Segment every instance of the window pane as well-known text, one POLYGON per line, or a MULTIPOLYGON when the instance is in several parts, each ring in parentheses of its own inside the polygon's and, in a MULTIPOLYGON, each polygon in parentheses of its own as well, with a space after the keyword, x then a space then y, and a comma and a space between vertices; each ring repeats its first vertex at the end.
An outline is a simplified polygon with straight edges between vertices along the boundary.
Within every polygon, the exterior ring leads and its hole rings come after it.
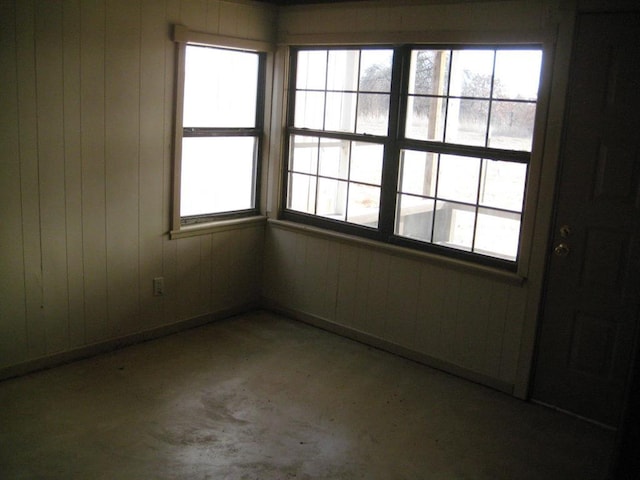
POLYGON ((357 128, 356 132, 361 134, 380 135, 387 135, 388 128, 389 106, 389 94, 359 94, 358 98, 357 119, 357 128))
POLYGON ((482 205, 520 212, 523 206, 523 200, 527 168, 525 164, 509 162, 488 160, 483 160, 483 175, 480 199, 479 203, 482 205))
POLYGON ((370 50, 362 50, 361 55, 360 78, 360 83, 359 90, 373 92, 390 92, 391 88, 392 64, 393 54, 393 50, 382 50, 372 49, 370 50))
POLYGON ((354 132, 355 126, 355 117, 357 98, 357 93, 327 92, 325 127, 323 129, 331 131, 354 132))
POLYGON ((410 193, 427 196, 435 196, 435 191, 437 171, 437 163, 438 155, 434 153, 409 150, 402 150, 401 155, 401 161, 400 190, 404 193, 410 193))
POLYGON ((493 68, 494 51, 490 50, 455 50, 452 57, 450 85, 450 90, 449 95, 479 98, 489 98, 491 93, 491 87, 493 68))
POLYGON ((409 93, 414 94, 441 95, 447 95, 448 89, 449 74, 450 50, 414 50, 411 54, 411 65, 409 81, 409 93))
POLYGON ((317 215, 324 216, 339 220, 345 220, 347 193, 347 182, 329 179, 321 178, 318 181, 318 192, 317 215))
POLYGON ((183 127, 255 127, 256 107, 259 55, 254 53, 233 51, 214 48, 186 45, 183 123, 183 127))
POLYGON ((296 89, 315 90, 324 90, 325 86, 327 57, 327 52, 323 50, 317 51, 302 51, 298 52, 297 58, 296 89))
POLYGON ((294 126, 300 128, 322 129, 324 116, 324 100, 325 94, 322 92, 312 92, 298 91, 296 95, 294 126))
POLYGON ((358 82, 359 54, 359 50, 330 50, 328 60, 328 69, 327 90, 352 91, 356 91, 358 82))
POLYGON ((409 96, 408 101, 405 137, 420 140, 443 141, 445 111, 448 99, 440 97, 419 97, 409 96))
POLYGON ((350 180, 378 185, 381 185, 382 165, 384 148, 382 145, 365 142, 353 142, 352 147, 350 173, 350 180))
POLYGON ((433 215, 435 200, 422 198, 409 195, 399 195, 398 198, 396 227, 395 228, 395 234, 427 242, 431 242, 431 237, 433 222, 433 215))
POLYGON ((474 251, 510 260, 516 260, 519 240, 520 228, 520 215, 487 209, 480 208, 478 212, 477 228, 474 251))
POLYGON ((294 173, 289 175, 287 204, 287 208, 306 213, 315 214, 316 183, 316 178, 312 176, 294 173))
POLYGON ((524 151, 531 151, 536 107, 534 103, 511 102, 505 101, 493 101, 491 111, 491 117, 489 133, 489 146, 495 148, 524 151))
POLYGON ((363 185, 355 183, 350 183, 349 188, 348 216, 347 220, 352 223, 373 227, 377 227, 378 223, 380 196, 380 188, 363 185))
POLYGON ((317 173, 318 151, 318 137, 291 136, 291 145, 290 149, 291 153, 290 170, 297 172, 315 174, 317 173))
POLYGON ((440 160, 438 178, 437 196, 440 198, 476 204, 480 169, 480 159, 471 157, 466 157, 447 155, 441 155, 440 160))
POLYGON ((459 249, 470 251, 472 246, 475 217, 475 208, 471 206, 449 202, 437 201, 435 214, 433 238, 433 243, 459 249))
POLYGON ((325 138, 320 140, 320 157, 319 174, 323 176, 338 178, 348 180, 349 165, 350 141, 335 139, 325 138))
POLYGON ((456 99, 449 99, 446 128, 446 141, 448 142, 466 145, 485 146, 486 139, 489 105, 488 101, 456 99))
POLYGON ((255 207, 253 198, 254 184, 255 147, 257 139, 253 137, 189 137, 183 139, 182 158, 180 215, 185 216, 209 214, 249 209, 255 207))
POLYGON ((496 53, 496 59, 493 98, 512 99, 537 100, 540 75, 542 56, 541 50, 503 50, 496 53))

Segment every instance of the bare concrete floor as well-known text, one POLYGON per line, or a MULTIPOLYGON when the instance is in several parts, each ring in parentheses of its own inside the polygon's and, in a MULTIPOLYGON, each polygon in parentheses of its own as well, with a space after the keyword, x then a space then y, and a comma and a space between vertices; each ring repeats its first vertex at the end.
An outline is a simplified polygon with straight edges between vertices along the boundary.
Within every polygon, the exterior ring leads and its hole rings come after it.
POLYGON ((79 362, 0 383, 0 479, 14 479, 434 479, 601 479, 605 470, 614 434, 575 418, 531 404, 309 326, 267 313, 256 312, 79 362))

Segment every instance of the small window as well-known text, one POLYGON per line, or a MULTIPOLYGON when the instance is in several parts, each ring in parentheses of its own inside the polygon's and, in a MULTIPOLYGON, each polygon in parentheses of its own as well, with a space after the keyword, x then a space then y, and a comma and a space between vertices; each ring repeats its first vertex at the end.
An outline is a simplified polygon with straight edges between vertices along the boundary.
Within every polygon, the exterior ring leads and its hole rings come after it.
POLYGON ((283 218, 416 248, 468 259, 516 270, 519 254, 525 198, 534 131, 542 53, 539 47, 505 46, 438 48, 402 47, 297 48, 292 49, 288 130, 288 158, 285 181, 283 218))
POLYGON ((180 167, 179 173, 178 198, 180 224, 204 222, 223 218, 256 214, 258 206, 257 202, 259 154, 261 145, 263 116, 263 101, 264 55, 260 53, 199 45, 186 44, 184 52, 184 85, 181 106, 182 125, 176 147, 179 151, 180 167))

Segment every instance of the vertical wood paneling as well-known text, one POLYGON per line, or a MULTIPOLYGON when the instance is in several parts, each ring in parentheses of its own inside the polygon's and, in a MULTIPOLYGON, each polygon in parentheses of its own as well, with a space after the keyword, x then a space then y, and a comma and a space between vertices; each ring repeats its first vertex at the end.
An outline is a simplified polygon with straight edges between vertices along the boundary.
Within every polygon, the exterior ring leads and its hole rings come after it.
POLYGON ((212 298, 211 294, 212 286, 212 271, 211 267, 212 259, 212 235, 204 235, 200 237, 200 281, 198 306, 200 311, 199 315, 203 315, 212 311, 212 298))
POLYGON ((455 341, 457 364, 478 371, 484 364, 486 331, 490 314, 490 304, 492 288, 492 282, 484 278, 467 274, 461 276, 456 323, 455 341))
POLYGON ((16 51, 15 6, 4 2, 0 6, 0 83, 2 90, 0 97, 0 143, 2 150, 0 164, 0 243, 0 271, 4 272, 0 279, 0 365, 15 363, 25 356, 27 350, 25 296, 22 231, 22 214, 20 182, 15 180, 20 178, 19 126, 15 120, 18 116, 18 85, 16 51))
POLYGON ((354 246, 323 238, 269 226, 266 244, 264 282, 264 295, 286 307, 378 337, 395 344, 505 383, 513 383, 520 349, 519 345, 527 296, 525 288, 508 284, 488 277, 406 258, 361 246, 354 246))
POLYGON ((387 301, 388 309, 384 327, 384 336, 393 342, 415 350, 416 315, 420 277, 420 269, 416 262, 393 256, 390 260, 387 301))
POLYGON ((83 207, 82 211, 83 229, 85 316, 86 339, 89 344, 107 338, 107 306, 105 188, 105 141, 104 137, 105 123, 105 11, 104 2, 81 2, 81 107, 82 191, 83 207))
POLYGON ((68 312, 66 222, 65 177, 63 106, 62 4, 57 2, 37 2, 35 22, 36 44, 38 160, 40 191, 40 208, 41 236, 47 240, 41 242, 43 279, 43 306, 46 325, 46 343, 48 352, 64 351, 69 345, 69 325, 68 312))
POLYGON ((181 0, 180 13, 181 23, 189 28, 189 29, 197 31, 206 31, 207 9, 207 0, 181 0))
POLYGON ((283 231, 276 229, 267 229, 265 244, 265 258, 262 285, 263 295, 267 298, 272 299, 278 302, 283 302, 285 295, 283 292, 287 284, 285 280, 286 254, 284 246, 283 231))
POLYGON ((326 276, 325 299, 322 306, 321 314, 323 318, 334 320, 336 316, 337 302, 338 280, 339 259, 340 251, 340 244, 332 242, 328 242, 328 254, 326 272, 326 276))
POLYGON ((372 252, 365 248, 358 248, 357 267, 355 295, 355 301, 354 316, 352 322, 355 329, 362 331, 369 331, 368 328, 369 296, 369 281, 372 270, 372 252))
POLYGON ((178 309, 178 319, 182 320, 197 316, 200 310, 199 306, 200 296, 200 276, 201 272, 200 255, 200 237, 190 237, 177 240, 178 245, 177 266, 177 292, 179 308, 178 309))
POLYGON ((507 318, 507 310, 509 294, 509 288, 496 284, 492 290, 490 304, 490 310, 491 314, 488 320, 484 343, 485 347, 484 362, 484 372, 488 375, 494 378, 500 378, 500 364, 502 356, 503 339, 503 335, 507 318))
POLYGON ((140 3, 134 0, 108 0, 106 12, 105 96, 105 153, 106 169, 107 281, 108 285, 109 335, 116 336, 135 331, 139 314, 138 270, 139 258, 139 164, 140 40, 140 3))
POLYGON ((32 1, 16 2, 16 46, 19 111, 15 122, 19 127, 20 173, 19 177, 22 209, 22 232, 24 248, 24 276, 27 342, 28 342, 28 356, 35 357, 46 355, 46 326, 43 313, 42 267, 40 215, 37 121, 35 50, 35 7, 32 1))
POLYGON ((68 294, 69 343, 73 348, 85 344, 85 334, 83 268, 82 209, 82 180, 80 94, 80 0, 65 0, 63 4, 63 70, 64 156, 65 188, 67 280, 68 294))
POLYGON ((351 327, 354 327, 354 321, 357 306, 356 302, 358 254, 357 248, 342 243, 339 248, 339 265, 337 275, 337 292, 335 321, 340 324, 351 327))
POLYGON ((368 287, 366 304, 367 308, 367 314, 363 327, 363 331, 367 332, 379 337, 384 337, 384 330, 388 315, 389 272, 390 257, 377 251, 372 253, 371 262, 372 270, 367 282, 368 287))
POLYGON ((264 226, 254 226, 256 227, 243 229, 244 243, 244 249, 240 251, 241 258, 239 259, 243 269, 243 275, 242 286, 240 290, 241 296, 238 300, 238 304, 243 304, 256 302, 259 298, 263 258, 264 230, 264 226))
POLYGON ((330 243, 316 237, 312 237, 308 239, 305 251, 304 267, 305 277, 305 286, 304 290, 305 304, 307 312, 323 318, 323 305, 327 300, 327 288, 328 244, 330 243))
POLYGON ((142 10, 140 32, 140 73, 139 164, 139 278, 140 328, 149 329, 162 318, 163 297, 153 297, 152 278, 163 276, 163 219, 164 135, 165 53, 165 43, 167 39, 167 28, 165 24, 165 9, 164 2, 153 0, 144 0, 141 5, 142 10))
MULTIPOLYGON (((175 47, 170 38, 170 25, 186 20, 192 28, 217 33, 220 20, 220 2, 216 0, 58 0, 1 1, 2 40, 0 53, 3 95, 0 116, 2 142, 0 180, 2 207, 0 267, 4 273, 0 295, 0 367, 155 327, 256 300, 260 292, 264 242, 263 227, 228 231, 215 240, 211 234, 178 241, 168 239, 171 199, 172 153, 171 149, 174 106, 175 47), (165 297, 152 296, 152 278, 165 276, 165 297)), ((254 38, 271 34, 261 6, 242 5, 242 9, 229 9, 226 20, 238 26, 237 12, 243 11, 242 28, 254 38)))
POLYGON ((514 382, 516 375, 520 353, 520 344, 522 336, 523 323, 522 320, 524 318, 527 298, 527 290, 517 287, 510 287, 505 326, 503 334, 503 339, 500 369, 500 378, 509 382, 514 382))
POLYGON ((239 6, 231 2, 221 0, 220 5, 219 34, 229 36, 238 36, 239 11, 239 6))
POLYGON ((233 241, 232 232, 227 231, 213 234, 212 237, 211 252, 210 256, 211 260, 210 267, 212 307, 214 311, 229 308, 231 301, 231 286, 230 277, 232 269, 232 262, 230 246, 233 241))
POLYGON ((206 7, 206 17, 205 21, 206 25, 207 32, 219 32, 220 12, 220 0, 207 0, 206 7))
POLYGON ((244 285, 244 280, 246 273, 245 262, 242 257, 246 250, 247 240, 245 235, 246 231, 232 231, 226 232, 224 246, 218 253, 229 256, 228 268, 223 277, 222 281, 227 283, 227 292, 225 306, 227 309, 235 304, 244 296, 241 290, 244 285))
POLYGON ((162 197, 163 239, 163 251, 162 270, 165 281, 165 295, 162 300, 164 323, 174 323, 178 318, 177 241, 169 240, 170 220, 172 213, 172 193, 173 152, 172 148, 174 100, 175 56, 175 44, 168 39, 169 25, 180 22, 180 0, 165 0, 166 33, 167 37, 164 43, 165 60, 164 65, 164 101, 163 130, 162 134, 163 142, 163 179, 162 183, 163 193, 162 197))

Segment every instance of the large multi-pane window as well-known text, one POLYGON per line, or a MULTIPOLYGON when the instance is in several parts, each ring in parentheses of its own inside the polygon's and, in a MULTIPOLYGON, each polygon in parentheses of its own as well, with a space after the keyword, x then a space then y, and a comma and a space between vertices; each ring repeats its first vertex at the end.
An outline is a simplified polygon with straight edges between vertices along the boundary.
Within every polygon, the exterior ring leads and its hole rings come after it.
POLYGON ((474 259, 481 262, 515 268, 518 257, 529 163, 531 154, 542 54, 538 47, 484 47, 480 48, 372 47, 352 48, 292 49, 288 138, 289 144, 283 217, 394 243, 474 259))
POLYGON ((256 212, 258 159, 262 132, 263 104, 261 89, 264 65, 263 53, 187 44, 184 55, 184 84, 182 110, 181 155, 179 210, 181 224, 206 221, 226 216, 249 214, 256 212))

